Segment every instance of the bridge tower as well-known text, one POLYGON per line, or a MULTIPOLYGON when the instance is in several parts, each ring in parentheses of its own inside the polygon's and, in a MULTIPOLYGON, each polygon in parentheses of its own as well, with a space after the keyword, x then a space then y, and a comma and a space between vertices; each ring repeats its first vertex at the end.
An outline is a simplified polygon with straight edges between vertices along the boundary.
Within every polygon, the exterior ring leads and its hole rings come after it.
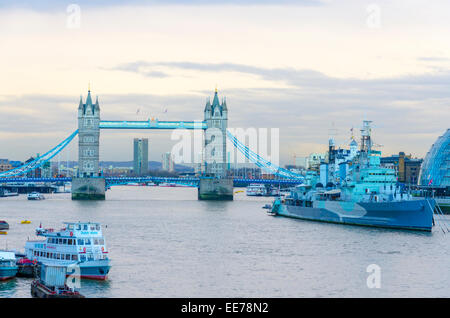
POLYGON ((220 104, 217 89, 216 87, 212 105, 209 98, 205 106, 204 113, 204 120, 207 125, 204 136, 204 149, 203 154, 204 168, 203 175, 200 179, 198 193, 199 200, 233 200, 233 180, 227 177, 227 168, 226 135, 228 123, 228 110, 225 98, 220 104))
POLYGON ((78 170, 77 177, 72 179, 72 200, 101 200, 105 199, 105 179, 101 177, 99 170, 99 144, 100 130, 99 126, 100 122, 100 109, 97 96, 95 104, 92 103, 90 88, 86 100, 84 104, 81 96, 78 111, 78 136, 79 140, 78 157, 78 170))
POLYGON ((226 133, 228 121, 228 112, 225 98, 220 105, 217 88, 214 95, 212 106, 209 100, 207 101, 204 112, 204 120, 207 124, 207 129, 205 130, 204 147, 205 159, 204 157, 205 165, 205 175, 213 175, 217 177, 222 177, 226 176, 226 133))

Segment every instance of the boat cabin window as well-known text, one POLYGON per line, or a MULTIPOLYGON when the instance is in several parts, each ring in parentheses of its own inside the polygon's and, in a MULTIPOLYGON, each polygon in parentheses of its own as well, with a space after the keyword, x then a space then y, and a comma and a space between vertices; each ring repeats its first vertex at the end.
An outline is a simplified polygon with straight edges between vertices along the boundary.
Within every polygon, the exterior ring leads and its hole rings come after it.
POLYGON ((95 231, 95 225, 91 225, 90 228, 91 231, 95 231))
POLYGON ((78 259, 77 255, 73 254, 72 255, 72 260, 73 260, 77 261, 78 259))
POLYGON ((100 229, 100 227, 97 223, 96 228, 96 230, 99 231, 100 229))
POLYGON ((85 245, 91 245, 91 243, 90 239, 85 239, 85 245))
POLYGON ((63 239, 63 244, 66 245, 67 243, 67 239, 63 239))
POLYGON ((73 224, 69 224, 67 227, 68 230, 73 230, 74 228, 73 224))
POLYGON ((82 225, 78 224, 77 223, 76 230, 81 230, 81 226, 82 225))
POLYGON ((84 240, 82 239, 78 239, 78 245, 84 245, 84 240))
POLYGON ((83 226, 83 230, 88 230, 88 226, 86 224, 83 226))
POLYGON ((84 255, 80 255, 80 260, 82 261, 86 261, 86 256, 84 255))

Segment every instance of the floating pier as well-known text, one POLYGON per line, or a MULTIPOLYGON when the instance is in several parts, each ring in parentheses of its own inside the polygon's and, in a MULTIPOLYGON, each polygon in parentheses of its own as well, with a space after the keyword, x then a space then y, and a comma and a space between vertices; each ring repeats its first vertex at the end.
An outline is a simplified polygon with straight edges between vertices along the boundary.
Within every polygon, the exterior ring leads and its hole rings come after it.
POLYGON ((50 265, 42 264, 40 267, 40 279, 34 280, 31 284, 31 296, 38 298, 86 298, 82 295, 77 291, 68 287, 66 284, 67 267, 63 266, 50 265))

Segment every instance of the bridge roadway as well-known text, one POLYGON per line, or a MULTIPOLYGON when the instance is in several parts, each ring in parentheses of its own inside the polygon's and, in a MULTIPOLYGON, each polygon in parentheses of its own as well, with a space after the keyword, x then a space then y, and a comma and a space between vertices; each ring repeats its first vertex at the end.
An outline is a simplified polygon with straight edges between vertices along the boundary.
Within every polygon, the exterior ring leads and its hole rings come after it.
MULTIPOLYGON (((200 179, 197 177, 175 178, 176 177, 154 177, 150 176, 148 177, 105 177, 106 183, 107 186, 111 186, 132 183, 143 183, 147 182, 162 183, 162 182, 171 183, 190 184, 196 187, 200 179)), ((290 186, 303 183, 301 179, 256 179, 234 178, 234 187, 241 187, 246 186, 252 183, 257 183, 290 186)), ((0 178, 0 186, 4 183, 33 183, 44 182, 48 183, 65 182, 71 182, 73 178, 67 177, 62 177, 60 178, 0 178)))

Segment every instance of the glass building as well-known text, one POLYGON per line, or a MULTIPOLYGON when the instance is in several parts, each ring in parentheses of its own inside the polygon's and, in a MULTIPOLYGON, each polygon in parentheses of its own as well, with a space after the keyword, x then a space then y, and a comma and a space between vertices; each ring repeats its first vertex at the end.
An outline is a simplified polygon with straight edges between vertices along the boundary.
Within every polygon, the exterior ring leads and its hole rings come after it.
POLYGON ((425 158, 422 164, 421 172, 420 177, 420 185, 428 185, 436 187, 450 187, 450 129, 447 129, 446 133, 438 138, 436 142, 432 146, 425 158))
POLYGON ((134 141, 134 152, 133 150, 134 155, 133 170, 134 174, 138 176, 145 175, 148 173, 148 139, 141 139, 135 138, 134 141))

